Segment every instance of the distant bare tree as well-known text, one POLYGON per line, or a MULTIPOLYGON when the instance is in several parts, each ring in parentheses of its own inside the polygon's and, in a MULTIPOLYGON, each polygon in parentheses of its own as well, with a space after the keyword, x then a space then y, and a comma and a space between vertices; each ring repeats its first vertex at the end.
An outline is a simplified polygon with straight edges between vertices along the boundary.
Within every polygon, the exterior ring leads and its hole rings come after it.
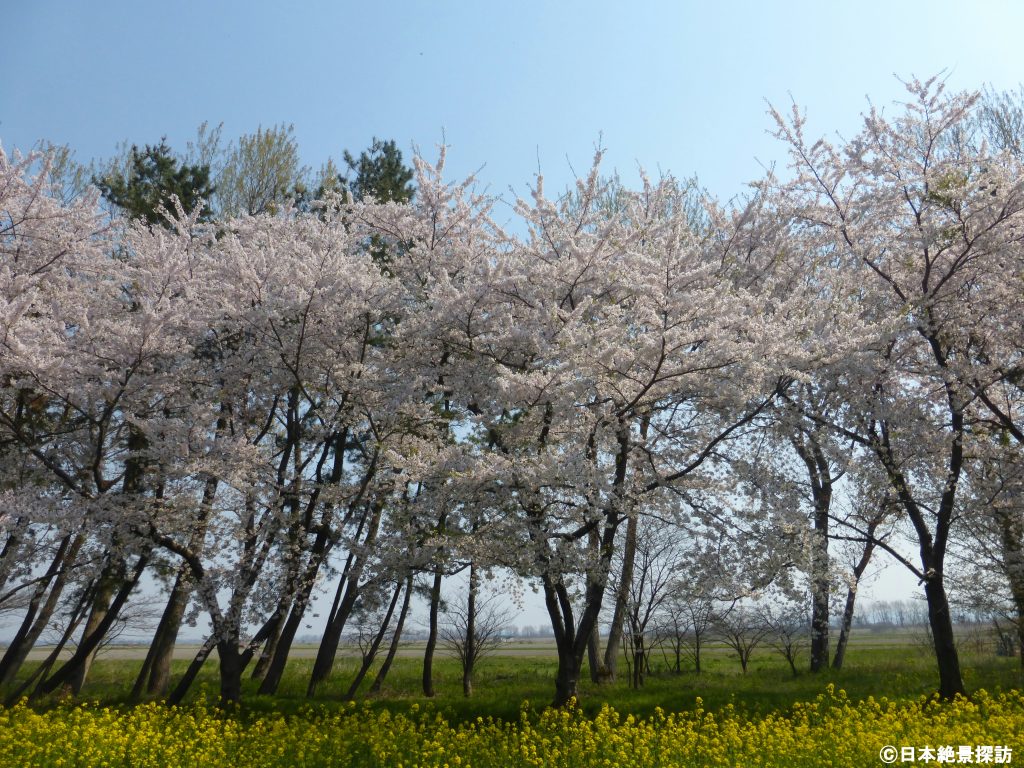
POLYGON ((512 610, 505 605, 502 594, 481 592, 478 574, 475 567, 471 571, 469 587, 464 597, 448 602, 443 609, 445 620, 439 625, 439 635, 449 654, 460 662, 463 674, 463 692, 467 698, 473 693, 473 675, 478 661, 493 652, 502 642, 502 630, 514 617, 512 610))
POLYGON ((755 609, 735 603, 731 608, 717 614, 713 620, 714 634, 738 655, 744 675, 748 670, 749 659, 756 647, 771 633, 771 629, 755 609))
POLYGON ((789 601, 764 601, 760 607, 760 617, 768 631, 768 643, 787 660, 794 677, 798 675, 797 660, 807 648, 810 637, 810 622, 805 610, 798 603, 789 601))

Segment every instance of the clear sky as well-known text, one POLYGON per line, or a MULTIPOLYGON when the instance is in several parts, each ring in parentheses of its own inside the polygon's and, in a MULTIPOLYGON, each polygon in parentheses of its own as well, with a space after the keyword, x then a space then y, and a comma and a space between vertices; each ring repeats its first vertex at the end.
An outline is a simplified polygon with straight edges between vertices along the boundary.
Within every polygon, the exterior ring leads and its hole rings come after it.
MULTIPOLYGON (((72 145, 80 161, 110 157, 119 142, 155 143, 163 136, 181 150, 202 121, 223 122, 226 138, 283 122, 294 124, 304 163, 316 168, 345 149, 358 153, 376 137, 395 139, 406 154, 416 145, 431 159, 440 141, 450 144, 449 173, 458 178, 480 169, 479 181, 494 195, 525 194, 538 167, 556 191, 587 170, 598 137, 608 151, 607 166, 634 182, 637 167, 697 177, 713 194, 727 199, 785 155, 768 133, 767 101, 786 109, 792 98, 809 109, 811 133, 854 133, 868 96, 877 105, 888 105, 905 93, 896 78, 946 73, 948 88, 1016 89, 1024 79, 1024 4, 1007 0, 890 0, 767 2, 557 0, 390 2, 227 0, 0 0, 0 144, 25 150, 41 139, 72 145)), ((543 621, 535 605, 527 623, 543 621)))
POLYGON ((358 154, 375 137, 395 139, 406 154, 415 143, 430 158, 443 138, 450 145, 449 170, 459 177, 482 168, 479 177, 491 194, 525 193, 539 165, 552 189, 559 189, 587 168, 599 137, 608 151, 608 165, 634 181, 637 165, 685 176, 695 173, 714 194, 728 199, 783 153, 767 132, 766 100, 786 108, 792 98, 809 109, 813 131, 853 133, 868 96, 877 104, 890 104, 903 89, 893 75, 926 77, 945 70, 951 89, 1016 88, 1024 78, 1024 3, 996 0, 750 2, 693 0, 646 2, 526 0, 503 3, 449 0, 372 2, 235 0, 155 2, 144 0, 0 0, 5 35, 0 50, 0 143, 25 149, 41 138, 72 145, 81 161, 111 156, 118 142, 155 143, 163 134, 180 150, 202 121, 223 122, 226 138, 281 122, 294 123, 304 162, 314 168, 346 148, 358 154))

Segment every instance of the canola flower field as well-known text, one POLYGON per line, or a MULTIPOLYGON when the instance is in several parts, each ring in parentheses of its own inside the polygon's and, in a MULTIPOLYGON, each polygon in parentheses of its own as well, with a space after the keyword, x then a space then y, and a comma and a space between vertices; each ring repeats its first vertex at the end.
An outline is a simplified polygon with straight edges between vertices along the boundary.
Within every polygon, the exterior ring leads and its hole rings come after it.
POLYGON ((226 713, 200 700, 180 709, 152 703, 124 709, 94 705, 63 705, 41 712, 22 704, 0 711, 0 765, 21 768, 121 768, 208 768, 346 766, 377 766, 470 768, 543 767, 613 768, 691 766, 870 766, 902 763, 899 749, 916 750, 913 764, 929 764, 942 755, 945 763, 1024 763, 1024 754, 1013 753, 1024 731, 1024 696, 1015 690, 990 695, 982 690, 968 698, 942 703, 923 697, 913 701, 869 698, 856 702, 830 685, 822 695, 779 712, 749 716, 728 705, 712 713, 701 705, 680 714, 657 711, 649 717, 622 716, 606 705, 593 717, 573 709, 533 712, 525 704, 517 721, 483 718, 452 724, 435 711, 414 705, 407 714, 354 705, 330 714, 309 707, 288 715, 226 713))

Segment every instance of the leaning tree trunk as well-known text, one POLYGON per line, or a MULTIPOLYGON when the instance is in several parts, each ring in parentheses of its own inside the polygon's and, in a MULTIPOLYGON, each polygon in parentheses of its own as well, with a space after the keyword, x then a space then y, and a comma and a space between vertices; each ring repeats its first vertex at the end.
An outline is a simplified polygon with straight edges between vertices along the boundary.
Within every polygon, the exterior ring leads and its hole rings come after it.
POLYGON ((31 696, 35 697, 41 693, 41 687, 50 671, 57 661, 65 646, 74 634, 85 615, 88 605, 91 601, 92 593, 91 589, 87 589, 79 598, 68 619, 67 625, 61 637, 48 656, 32 673, 27 680, 15 689, 5 701, 5 706, 11 707, 21 698, 24 693, 34 686, 31 696))
POLYGON ((86 538, 83 534, 79 534, 72 540, 70 536, 64 538, 46 573, 33 594, 25 616, 21 625, 9 644, 0 662, 0 686, 9 684, 13 681, 39 637, 48 625, 57 607, 67 582, 67 576, 86 538), (45 594, 46 598, 40 608, 39 604, 45 594))
POLYGON ((130 579, 122 579, 120 587, 116 594, 103 611, 91 632, 86 630, 74 654, 53 676, 41 683, 38 690, 43 694, 51 693, 62 687, 80 685, 95 653, 113 624, 148 564, 148 552, 140 555, 135 567, 135 571, 130 579))
POLYGON ((359 669, 344 697, 347 702, 353 700, 357 691, 374 660, 389 626, 400 596, 403 590, 403 582, 398 582, 385 615, 368 651, 364 656, 359 669))
POLYGON ((216 646, 215 638, 211 634, 197 652, 186 671, 168 698, 168 704, 175 705, 181 704, 205 663, 209 655, 216 646))
MULTIPOLYGON (((383 510, 383 500, 372 504, 369 514, 367 532, 362 542, 360 555, 350 552, 341 577, 313 667, 307 689, 307 697, 313 697, 319 684, 329 678, 340 643, 344 627, 356 603, 360 588, 359 582, 366 564, 371 554, 379 527, 383 510)), ((368 518, 364 517, 359 528, 368 518)))
POLYGON ((831 666, 833 670, 841 670, 845 659, 845 655, 852 626, 852 620, 855 612, 856 590, 856 581, 848 590, 841 622, 840 632, 831 666))
POLYGON ((591 682, 596 683, 603 682, 599 641, 599 626, 595 626, 587 645, 587 660, 591 682))
MULTIPOLYGON (((320 568, 329 550, 329 541, 326 533, 319 533, 313 544, 310 555, 298 592, 293 600, 287 617, 273 645, 273 652, 263 674, 259 691, 260 695, 272 695, 276 693, 282 677, 290 650, 309 605, 312 592, 320 568)), ((257 668, 267 655, 266 649, 258 662, 257 668)), ((253 677, 257 677, 256 670, 253 677)))
POLYGON ((848 591, 840 628, 840 632, 832 664, 833 670, 840 670, 843 665, 855 610, 856 595, 859 582, 871 558, 875 545, 872 537, 879 521, 875 520, 868 527, 868 540, 859 562, 855 566, 853 570, 853 582, 848 591))
MULTIPOLYGON (((114 595, 115 585, 113 579, 101 577, 101 583, 94 598, 90 613, 83 630, 83 638, 89 637, 101 627, 111 606, 114 595)), ((68 684, 74 696, 80 694, 99 647, 100 643, 96 643, 91 651, 83 656, 68 684)))
POLYGON ((402 605, 387 655, 380 668, 370 689, 370 693, 379 693, 396 656, 410 605, 413 588, 413 576, 411 572, 406 581, 405 592, 402 605))
POLYGON ((422 677, 422 689, 425 697, 433 697, 435 693, 433 679, 433 660, 438 638, 438 617, 440 604, 442 580, 443 576, 440 569, 435 573, 431 588, 428 618, 428 636, 424 653, 422 677))
POLYGON ((169 687, 173 656, 178 634, 191 594, 191 590, 186 573, 186 567, 182 566, 179 570, 142 668, 133 687, 131 698, 136 699, 145 694, 151 696, 163 696, 169 687))
MULTIPOLYGON (((281 598, 272 614, 272 627, 253 668, 251 679, 261 682, 261 694, 262 692, 262 684, 266 679, 269 670, 274 659, 277 655, 277 650, 287 623, 287 619, 291 618, 294 606, 293 601, 287 598, 281 598)), ((285 660, 287 656, 287 650, 284 655, 285 660)), ((300 623, 302 617, 298 617, 300 623)))

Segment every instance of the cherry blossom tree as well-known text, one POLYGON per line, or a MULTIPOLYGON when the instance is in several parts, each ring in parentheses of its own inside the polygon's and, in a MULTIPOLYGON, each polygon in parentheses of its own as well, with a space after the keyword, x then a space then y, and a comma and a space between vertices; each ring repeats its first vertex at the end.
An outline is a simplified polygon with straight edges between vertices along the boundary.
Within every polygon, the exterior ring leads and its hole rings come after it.
POLYGON ((795 177, 782 194, 802 225, 808 252, 824 255, 850 276, 860 276, 860 289, 852 295, 864 308, 863 317, 877 325, 877 340, 830 374, 846 393, 846 423, 832 425, 846 438, 870 451, 880 464, 914 532, 919 549, 919 564, 903 561, 923 582, 938 662, 941 696, 950 697, 964 690, 953 634, 944 571, 966 459, 985 421, 993 421, 1012 436, 1015 427, 1012 406, 1014 340, 1019 323, 1007 320, 1021 293, 1012 287, 1019 282, 1020 222, 1024 212, 1024 194, 1018 162, 1007 153, 995 154, 965 138, 976 98, 969 94, 945 94, 940 82, 908 82, 909 104, 891 121, 875 108, 866 115, 863 131, 838 150, 825 141, 809 143, 803 133, 803 118, 796 109, 789 119, 776 114, 780 136, 791 145, 795 177), (980 407, 989 414, 979 420, 980 407))

